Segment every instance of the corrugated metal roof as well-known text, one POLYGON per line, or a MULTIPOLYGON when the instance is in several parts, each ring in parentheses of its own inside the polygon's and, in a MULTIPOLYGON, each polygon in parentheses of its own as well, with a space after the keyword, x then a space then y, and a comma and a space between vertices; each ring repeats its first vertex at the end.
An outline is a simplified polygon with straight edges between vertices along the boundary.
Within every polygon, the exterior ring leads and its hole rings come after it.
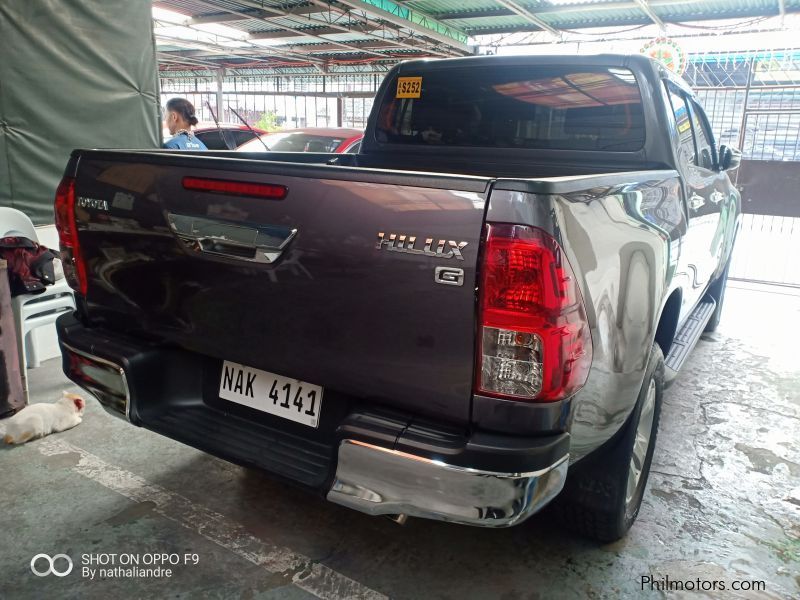
POLYGON ((311 19, 297 16, 299 17, 291 17, 270 19, 269 21, 252 19, 247 21, 238 21, 234 23, 225 23, 229 26, 233 26, 237 29, 253 33, 275 30, 282 26, 294 28, 302 28, 318 26, 323 26, 327 23, 320 19, 311 19))
MULTIPOLYGON (((576 0, 572 2, 540 0, 516 0, 516 4, 556 29, 574 29, 607 26, 621 26, 639 23, 653 23, 645 11, 634 0, 576 0)), ((408 5, 462 29, 473 35, 490 31, 537 31, 536 24, 492 0, 413 0, 408 5)), ((654 14, 664 22, 681 22, 754 16, 773 16, 779 13, 778 0, 648 0, 647 4, 654 14)), ((787 13, 800 11, 800 0, 785 0, 784 5, 787 13)))
MULTIPOLYGON (((243 40, 236 51, 226 56, 224 34, 207 42, 195 40, 183 46, 169 35, 156 36, 159 51, 171 69, 180 68, 183 59, 187 70, 237 65, 248 60, 266 66, 272 59, 281 65, 295 61, 299 68, 317 65, 323 56, 327 70, 339 60, 352 62, 354 56, 384 67, 400 56, 455 56, 469 53, 470 48, 452 37, 539 30, 537 20, 556 30, 573 30, 582 28, 624 26, 652 23, 651 19, 635 0, 512 0, 530 16, 513 11, 498 0, 330 0, 328 7, 300 0, 157 0, 153 6, 191 18, 195 28, 202 29, 201 24, 216 23, 243 40), (404 18, 411 10, 414 18, 404 18), (208 52, 203 51, 203 43, 208 44, 208 52)), ((775 0, 646 0, 650 9, 663 22, 682 22, 755 16, 772 16, 778 13, 780 3, 775 0)), ((800 12, 800 0, 783 0, 786 13, 800 12)))
POLYGON ((498 3, 492 0, 413 0, 404 4, 410 7, 432 15, 436 13, 445 13, 451 11, 463 11, 495 9, 501 7, 498 3))
POLYGON ((520 17, 515 15, 510 16, 484 16, 479 19, 480 25, 476 27, 476 20, 471 18, 469 19, 457 19, 449 20, 454 26, 465 30, 489 28, 491 29, 508 28, 523 27, 530 24, 520 17))

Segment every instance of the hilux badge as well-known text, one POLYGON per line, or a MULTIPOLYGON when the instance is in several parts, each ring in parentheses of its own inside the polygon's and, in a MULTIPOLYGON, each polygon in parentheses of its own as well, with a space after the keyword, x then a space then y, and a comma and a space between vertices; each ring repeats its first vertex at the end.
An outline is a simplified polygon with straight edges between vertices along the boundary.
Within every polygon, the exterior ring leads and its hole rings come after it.
POLYGON ((383 232, 379 232, 376 244, 376 249, 380 250, 385 249, 389 251, 423 255, 436 258, 454 258, 464 261, 461 250, 468 245, 468 242, 458 242, 451 240, 438 240, 434 249, 434 242, 433 238, 426 238, 424 246, 422 249, 415 248, 417 237, 404 234, 399 234, 391 233, 387 235, 383 232))

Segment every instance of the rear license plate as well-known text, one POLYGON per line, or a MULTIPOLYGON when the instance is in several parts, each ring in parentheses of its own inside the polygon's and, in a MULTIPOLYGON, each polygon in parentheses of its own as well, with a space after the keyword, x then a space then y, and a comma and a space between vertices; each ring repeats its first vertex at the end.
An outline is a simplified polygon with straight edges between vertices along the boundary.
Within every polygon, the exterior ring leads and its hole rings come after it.
POLYGON ((323 391, 323 387, 228 361, 223 362, 219 396, 224 399, 314 428, 318 427, 323 391))

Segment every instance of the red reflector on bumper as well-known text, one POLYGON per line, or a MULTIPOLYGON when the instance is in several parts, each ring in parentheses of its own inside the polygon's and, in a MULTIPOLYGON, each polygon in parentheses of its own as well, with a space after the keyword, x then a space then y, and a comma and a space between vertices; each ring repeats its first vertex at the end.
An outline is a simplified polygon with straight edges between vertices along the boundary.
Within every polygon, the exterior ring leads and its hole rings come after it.
POLYGON ((282 199, 286 197, 288 190, 287 186, 277 185, 205 178, 191 177, 184 177, 182 181, 183 187, 188 190, 200 191, 273 199, 282 199))

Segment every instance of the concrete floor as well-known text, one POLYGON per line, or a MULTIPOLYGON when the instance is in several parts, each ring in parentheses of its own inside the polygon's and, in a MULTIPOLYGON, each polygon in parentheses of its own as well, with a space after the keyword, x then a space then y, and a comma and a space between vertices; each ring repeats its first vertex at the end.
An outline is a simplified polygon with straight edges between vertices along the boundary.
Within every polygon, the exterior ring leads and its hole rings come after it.
MULTIPOLYGON (((653 471, 638 522, 623 541, 599 546, 560 530, 543 512, 521 526, 505 530, 483 530, 412 519, 403 527, 348 510, 107 416, 95 401, 90 401, 83 424, 73 430, 17 448, 0 450, 0 598, 277 598, 298 599, 314 597, 506 599, 543 598, 796 598, 800 597, 800 390, 800 296, 795 290, 730 284, 721 330, 700 342, 689 365, 666 395, 653 471), (176 553, 181 561, 169 578, 83 578, 83 554, 119 554, 176 553), (765 581, 765 592, 665 593, 641 589, 642 576, 674 580, 721 580, 729 590, 733 581, 765 581), (32 556, 42 553, 71 555, 77 568, 64 578, 32 576, 29 566, 32 556), (199 564, 182 564, 186 553, 198 555, 199 564)), ((31 372, 32 401, 51 401, 64 389, 72 389, 54 360, 31 372)))

